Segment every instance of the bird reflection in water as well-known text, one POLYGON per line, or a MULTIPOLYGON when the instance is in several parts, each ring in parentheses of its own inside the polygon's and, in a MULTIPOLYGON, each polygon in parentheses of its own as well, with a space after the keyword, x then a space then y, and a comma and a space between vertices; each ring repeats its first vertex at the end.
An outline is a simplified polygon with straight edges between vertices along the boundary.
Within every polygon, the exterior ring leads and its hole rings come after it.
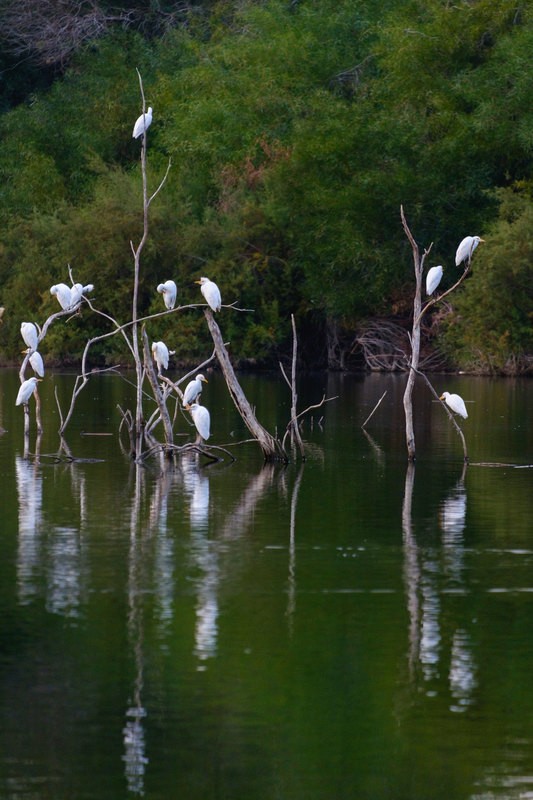
POLYGON ((204 661, 215 656, 217 651, 219 604, 218 598, 220 577, 218 542, 209 540, 209 509, 210 489, 209 478, 200 466, 199 456, 195 454, 181 458, 180 465, 182 474, 184 491, 188 502, 190 519, 191 541, 191 559, 195 568, 201 573, 196 583, 197 598, 194 640, 194 654, 199 660, 204 661))
POLYGON ((441 619, 446 610, 447 594, 442 591, 443 577, 451 578, 454 592, 463 586, 464 535, 467 499, 464 481, 466 465, 459 481, 441 505, 439 516, 439 523, 442 533, 442 550, 435 546, 423 546, 417 542, 412 523, 412 499, 414 486, 415 466, 409 463, 406 478, 402 518, 404 549, 404 573, 408 610, 410 618, 409 633, 409 660, 411 680, 416 687, 420 671, 424 682, 425 693, 430 696, 437 693, 439 675, 447 673, 451 700, 450 711, 465 711, 474 701, 477 684, 475 659, 470 636, 463 622, 453 628, 450 646, 450 660, 448 668, 443 663, 447 648, 443 639, 448 637, 441 625, 441 619))
POLYGON ((37 575, 40 567, 42 546, 42 510, 43 488, 42 467, 35 463, 16 455, 16 477, 18 500, 18 537, 17 560, 17 583, 19 602, 27 605, 38 593, 37 575))
MULTIPOLYGON (((64 474, 65 468, 70 480, 69 495, 79 501, 80 517, 80 526, 44 523, 42 510, 43 498, 43 481, 40 448, 40 437, 36 438, 35 451, 30 459, 28 452, 25 458, 16 457, 16 473, 19 515, 17 570, 18 594, 21 602, 26 603, 36 597, 40 591, 44 593, 46 610, 67 617, 78 617, 82 598, 82 578, 83 572, 81 538, 87 512, 87 505, 84 474, 74 460, 53 467, 64 474)), ((61 443, 57 458, 61 457, 65 444, 61 443)), ((69 449, 66 454, 71 458, 69 449)))

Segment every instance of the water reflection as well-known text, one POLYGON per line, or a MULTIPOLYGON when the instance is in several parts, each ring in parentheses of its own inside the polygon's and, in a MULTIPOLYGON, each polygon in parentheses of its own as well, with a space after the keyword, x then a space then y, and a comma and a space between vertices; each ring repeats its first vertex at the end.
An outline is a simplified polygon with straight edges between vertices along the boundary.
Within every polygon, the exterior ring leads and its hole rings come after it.
MULTIPOLYGON (((87 516, 85 477, 78 469, 74 461, 62 466, 69 478, 69 486, 64 490, 73 501, 77 501, 79 509, 79 524, 51 524, 43 519, 43 468, 40 450, 42 445, 38 436, 32 458, 16 456, 15 460, 18 506, 17 587, 20 604, 26 604, 35 599, 44 591, 45 606, 48 611, 68 617, 78 617, 83 592, 82 583, 83 566, 82 535, 87 516)), ((74 503, 69 509, 71 521, 78 521, 74 503)))
MULTIPOLYGON (((127 623, 129 643, 132 648, 135 672, 130 702, 125 714, 125 722, 123 733, 125 772, 128 790, 135 794, 144 794, 144 779, 147 763, 144 724, 146 713, 143 703, 142 695, 144 683, 144 618, 145 608, 143 600, 144 570, 145 561, 144 554, 144 543, 141 507, 145 474, 137 463, 134 467, 134 487, 130 517, 130 544, 128 562, 128 618, 127 623)), ((164 492, 159 498, 163 505, 164 492)), ((156 513, 155 520, 159 519, 156 513)))
POLYGON ((402 514, 404 557, 404 577, 409 617, 409 673, 413 687, 423 689, 428 696, 436 695, 441 687, 440 674, 447 674, 451 701, 450 710, 456 712, 465 711, 474 701, 477 684, 476 675, 477 670, 469 633, 462 625, 452 626, 451 639, 449 644, 449 613, 447 618, 446 635, 443 630, 443 620, 447 598, 442 581, 444 575, 452 579, 454 591, 465 589, 463 574, 464 550, 463 534, 465 527, 467 500, 465 485, 466 465, 458 482, 441 504, 439 522, 442 535, 442 546, 419 544, 413 528, 412 507, 415 482, 415 465, 409 463, 406 476, 402 514), (449 649, 449 666, 445 663, 449 649))
POLYGON ((41 554, 43 482, 41 467, 35 462, 31 462, 17 455, 15 461, 18 502, 18 538, 17 561, 17 582, 19 603, 25 604, 31 601, 38 593, 38 587, 36 579, 41 559, 41 554))

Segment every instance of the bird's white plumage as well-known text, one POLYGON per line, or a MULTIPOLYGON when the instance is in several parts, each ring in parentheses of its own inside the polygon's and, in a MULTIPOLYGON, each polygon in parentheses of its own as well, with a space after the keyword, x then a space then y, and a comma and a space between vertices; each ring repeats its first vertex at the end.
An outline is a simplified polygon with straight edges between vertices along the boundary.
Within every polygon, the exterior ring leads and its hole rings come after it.
POLYGON ((81 301, 83 295, 94 290, 94 286, 91 284, 84 286, 79 283, 75 283, 71 288, 71 299, 70 301, 71 307, 77 306, 81 301))
POLYGON ((72 302, 71 289, 67 285, 63 283, 58 283, 60 284, 53 285, 50 290, 50 293, 56 297, 63 310, 67 310, 71 308, 72 302))
POLYGON ((149 107, 144 115, 142 113, 136 121, 133 129, 132 138, 138 139, 148 128, 152 122, 152 107, 149 107))
POLYGON ((22 383, 19 389, 16 400, 15 405, 27 404, 37 385, 39 378, 35 377, 32 377, 22 383))
POLYGON ((467 236, 461 241, 456 252, 455 263, 457 267, 464 261, 470 261, 473 253, 480 242, 485 242, 477 235, 475 236, 467 236))
POLYGON ((164 302, 167 309, 173 309, 175 305, 177 293, 177 288, 176 283, 172 280, 168 280, 157 286, 157 292, 163 295, 164 302))
POLYGON ((465 404, 462 398, 457 394, 451 394, 446 391, 441 395, 440 399, 446 402, 449 408, 455 413, 466 419, 468 415, 465 404))
POLYGON ((426 278, 426 289, 427 295, 431 295, 436 290, 439 285, 442 278, 443 272, 443 268, 441 264, 437 266, 433 267, 428 271, 426 278))
POLYGON ((38 332, 36 327, 34 323, 28 322, 22 322, 20 330, 23 339, 28 348, 36 351, 38 344, 38 332))
POLYGON ((208 410, 204 406, 194 403, 190 408, 190 412, 196 428, 202 439, 207 440, 210 436, 210 415, 208 410))
POLYGON ((44 377, 44 363, 41 355, 38 351, 34 351, 30 356, 29 360, 33 370, 38 377, 44 377))
POLYGON ((152 343, 152 351, 153 357, 157 365, 158 370, 159 374, 163 369, 168 369, 169 355, 169 351, 165 343, 161 341, 152 343))
POLYGON ((206 277, 200 277, 202 278, 194 283, 200 284, 201 291, 206 301, 213 311, 220 311, 221 307, 221 294, 217 285, 206 277))
POLYGON ((202 391, 202 382, 208 383, 206 378, 202 374, 198 374, 195 379, 188 383, 183 394, 183 405, 188 406, 195 402, 201 393, 202 391))

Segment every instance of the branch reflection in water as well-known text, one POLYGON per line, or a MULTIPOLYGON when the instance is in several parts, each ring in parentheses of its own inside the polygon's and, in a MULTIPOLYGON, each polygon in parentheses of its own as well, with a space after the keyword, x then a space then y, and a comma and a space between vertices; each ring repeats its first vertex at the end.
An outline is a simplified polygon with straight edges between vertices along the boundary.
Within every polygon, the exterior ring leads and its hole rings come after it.
POLYGON ((146 749, 143 722, 146 716, 146 711, 143 705, 142 696, 144 680, 144 602, 143 598, 145 557, 144 552, 146 538, 143 534, 141 511, 141 503, 145 473, 138 463, 131 467, 134 471, 134 488, 131 507, 130 522, 130 544, 128 562, 128 635, 133 654, 135 671, 132 693, 125 715, 126 719, 123 731, 125 774, 128 790, 135 794, 144 794, 144 776, 148 760, 145 754, 146 749))
MULTIPOLYGON (((442 536, 442 553, 437 546, 419 546, 412 524, 412 504, 415 481, 415 465, 411 463, 407 467, 402 514, 403 543, 404 551, 404 577, 409 617, 409 649, 408 662, 411 683, 415 689, 423 688, 426 695, 430 697, 439 693, 439 677, 443 669, 446 649, 441 622, 446 598, 464 589, 463 574, 464 548, 463 533, 465 526, 466 512, 465 465, 460 479, 450 494, 442 503, 439 517, 442 536), (452 591, 442 591, 443 578, 447 579, 452 591), (418 686, 420 674, 424 684, 418 686)), ((476 674, 477 670, 470 635, 466 629, 466 624, 455 625, 449 646, 450 662, 447 669, 451 711, 458 712, 464 711, 474 702, 477 683, 476 674)))

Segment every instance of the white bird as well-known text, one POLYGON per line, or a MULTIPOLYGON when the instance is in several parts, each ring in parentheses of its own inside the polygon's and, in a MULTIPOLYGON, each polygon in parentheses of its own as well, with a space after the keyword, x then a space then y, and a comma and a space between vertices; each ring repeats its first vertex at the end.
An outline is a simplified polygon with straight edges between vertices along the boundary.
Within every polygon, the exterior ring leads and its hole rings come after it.
POLYGON ((436 290, 439 285, 442 278, 443 272, 443 267, 440 265, 433 267, 428 271, 426 278, 426 291, 428 296, 432 294, 436 290))
POLYGON ((206 378, 202 374, 198 374, 195 379, 194 379, 188 383, 183 394, 183 404, 186 408, 195 402, 202 392, 202 382, 208 383, 206 378))
POLYGON ((64 310, 70 309, 72 305, 71 293, 71 289, 64 283, 60 283, 52 286, 50 290, 51 294, 56 296, 59 303, 64 310))
POLYGON ((32 352, 32 348, 28 348, 28 349, 21 352, 24 354, 32 353, 30 354, 29 361, 35 374, 42 378, 44 375, 44 363, 41 354, 36 350, 32 352))
POLYGON ((220 311, 221 307, 221 294, 217 285, 206 277, 201 277, 201 279, 194 282, 201 285, 201 291, 206 301, 213 311, 220 311))
POLYGON ((168 369, 169 355, 169 351, 166 345, 161 341, 157 342, 152 342, 152 351, 153 357, 157 365, 158 373, 161 373, 162 369, 168 369))
POLYGON ((152 122, 152 107, 149 107, 145 114, 141 114, 136 121, 133 129, 132 138, 136 139, 143 135, 151 124, 152 122))
POLYGON ((210 415, 208 409, 194 402, 189 409, 193 420, 199 435, 202 439, 207 440, 210 436, 210 415))
POLYGON ((90 292, 94 291, 94 285, 90 284, 84 286, 79 283, 75 283, 71 288, 71 299, 70 303, 73 308, 78 305, 81 301, 83 295, 90 292))
POLYGON ((466 260, 470 262, 474 251, 480 242, 484 242, 485 240, 476 235, 477 236, 466 236, 460 243, 456 252, 455 263, 458 267, 462 262, 466 260))
POLYGON ((451 410, 466 419, 468 416, 465 404, 463 400, 459 395, 455 394, 451 394, 445 391, 440 397, 439 400, 444 400, 451 410))
POLYGON ((36 350, 38 345, 38 332, 36 327, 34 323, 28 322, 22 322, 20 330, 22 337, 26 345, 32 350, 36 350))
POLYGON ((16 405, 27 404, 32 394, 33 394, 40 379, 36 377, 32 377, 22 383, 19 389, 15 404, 16 405))
POLYGON ((167 309, 173 309, 175 305, 177 293, 177 288, 176 283, 172 280, 167 280, 166 282, 162 283, 157 286, 157 292, 163 294, 164 303, 167 309))

